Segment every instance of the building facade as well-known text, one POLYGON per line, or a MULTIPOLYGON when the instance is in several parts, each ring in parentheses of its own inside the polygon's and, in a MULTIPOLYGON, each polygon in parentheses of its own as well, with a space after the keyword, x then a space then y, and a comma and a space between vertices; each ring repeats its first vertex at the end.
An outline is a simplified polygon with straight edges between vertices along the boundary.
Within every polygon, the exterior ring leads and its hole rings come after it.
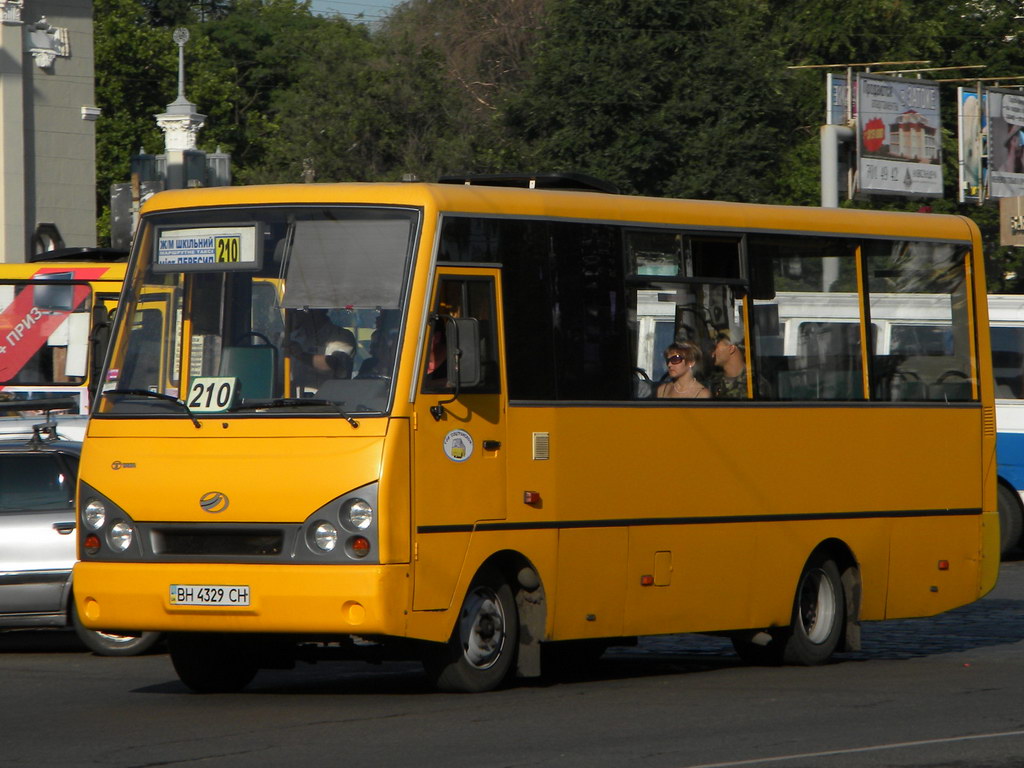
POLYGON ((24 262, 34 253, 64 247, 96 245, 96 177, 95 126, 100 112, 95 106, 92 0, 0 0, 0 223, 0 262, 24 262))

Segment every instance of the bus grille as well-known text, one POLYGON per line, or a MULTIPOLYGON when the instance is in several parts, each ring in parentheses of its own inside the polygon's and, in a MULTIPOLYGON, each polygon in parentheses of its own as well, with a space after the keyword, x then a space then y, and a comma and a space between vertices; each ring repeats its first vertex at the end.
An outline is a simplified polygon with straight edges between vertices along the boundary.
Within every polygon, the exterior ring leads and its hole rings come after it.
POLYGON ((284 537, 281 531, 267 530, 223 531, 211 531, 207 529, 197 531, 157 529, 153 531, 152 540, 154 554, 161 555, 200 556, 263 556, 271 557, 280 555, 283 551, 284 537))

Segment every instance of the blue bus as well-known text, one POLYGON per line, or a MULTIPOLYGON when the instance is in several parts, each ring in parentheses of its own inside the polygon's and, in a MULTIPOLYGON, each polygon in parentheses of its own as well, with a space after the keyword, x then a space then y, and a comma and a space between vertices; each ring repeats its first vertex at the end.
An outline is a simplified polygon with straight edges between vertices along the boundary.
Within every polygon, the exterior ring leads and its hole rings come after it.
POLYGON ((996 386, 997 456, 999 479, 998 500, 1003 555, 1020 546, 1024 527, 1024 295, 990 295, 989 303, 994 375, 996 386))

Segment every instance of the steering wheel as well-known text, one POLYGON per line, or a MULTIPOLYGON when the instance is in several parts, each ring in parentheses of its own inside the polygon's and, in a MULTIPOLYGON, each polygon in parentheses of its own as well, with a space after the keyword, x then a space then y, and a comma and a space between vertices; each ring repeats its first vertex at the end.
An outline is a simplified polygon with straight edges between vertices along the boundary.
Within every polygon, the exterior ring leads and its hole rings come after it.
POLYGON ((950 378, 958 378, 966 380, 970 379, 969 375, 959 370, 952 369, 944 372, 936 379, 937 383, 942 383, 950 378))

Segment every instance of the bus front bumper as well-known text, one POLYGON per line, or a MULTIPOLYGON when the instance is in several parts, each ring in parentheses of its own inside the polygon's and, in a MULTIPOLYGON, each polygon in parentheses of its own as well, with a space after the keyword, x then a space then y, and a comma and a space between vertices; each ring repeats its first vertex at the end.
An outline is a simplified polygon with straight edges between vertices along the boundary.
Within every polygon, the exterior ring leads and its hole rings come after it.
POLYGON ((74 568, 73 587, 79 615, 86 627, 102 630, 274 633, 309 635, 343 634, 405 636, 410 597, 411 574, 408 565, 326 566, 295 565, 161 564, 79 562, 74 568))

